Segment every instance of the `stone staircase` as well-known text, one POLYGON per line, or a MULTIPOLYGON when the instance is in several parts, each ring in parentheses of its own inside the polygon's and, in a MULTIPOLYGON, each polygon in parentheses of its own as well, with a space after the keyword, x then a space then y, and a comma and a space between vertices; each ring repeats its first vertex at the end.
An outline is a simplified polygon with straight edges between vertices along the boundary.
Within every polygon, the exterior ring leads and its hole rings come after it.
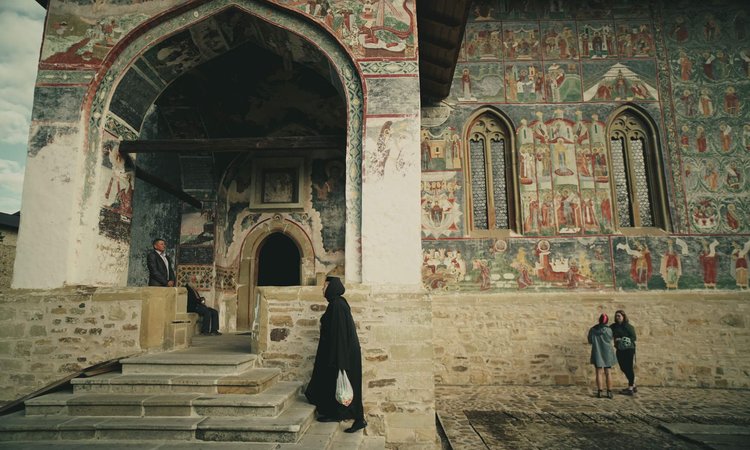
POLYGON ((314 408, 299 394, 302 383, 279 381, 280 369, 256 367, 257 355, 232 350, 220 345, 238 336, 194 338, 207 344, 183 350, 123 359, 121 372, 72 380, 72 390, 44 395, 25 402, 25 411, 0 417, 0 449, 192 449, 314 449, 384 449, 384 438, 343 433, 344 424, 315 422, 314 408))

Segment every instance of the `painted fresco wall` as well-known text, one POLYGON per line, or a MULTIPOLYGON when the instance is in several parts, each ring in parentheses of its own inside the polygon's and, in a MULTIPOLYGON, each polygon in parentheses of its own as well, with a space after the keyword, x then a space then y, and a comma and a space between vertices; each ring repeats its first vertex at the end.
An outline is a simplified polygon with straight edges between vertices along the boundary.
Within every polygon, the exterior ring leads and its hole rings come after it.
POLYGON ((490 0, 474 2, 449 97, 440 103, 422 107, 422 281, 428 290, 475 291, 531 290, 747 289, 750 216, 745 180, 750 173, 750 116, 745 105, 750 95, 750 29, 742 2, 715 2, 705 7, 688 2, 653 5, 631 2, 586 6, 571 2, 531 2, 490 0), (613 224, 612 171, 605 130, 614 110, 625 103, 637 104, 653 118, 664 159, 673 229, 668 237, 631 229, 627 237, 620 235, 613 224), (465 162, 467 139, 462 135, 472 113, 488 105, 508 116, 514 126, 520 218, 516 235, 495 239, 470 239, 467 224, 465 162))

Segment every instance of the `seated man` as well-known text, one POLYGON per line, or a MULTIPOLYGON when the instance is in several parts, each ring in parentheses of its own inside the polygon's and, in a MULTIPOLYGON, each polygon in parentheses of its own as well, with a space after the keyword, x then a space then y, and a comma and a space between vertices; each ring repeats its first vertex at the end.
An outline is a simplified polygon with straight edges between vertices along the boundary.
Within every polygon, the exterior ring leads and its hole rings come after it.
POLYGON ((197 290, 192 285, 188 284, 186 285, 188 296, 187 311, 197 313, 202 317, 201 334, 205 336, 212 335, 222 335, 218 330, 219 326, 218 321, 218 311, 205 305, 205 298, 199 294, 197 290))

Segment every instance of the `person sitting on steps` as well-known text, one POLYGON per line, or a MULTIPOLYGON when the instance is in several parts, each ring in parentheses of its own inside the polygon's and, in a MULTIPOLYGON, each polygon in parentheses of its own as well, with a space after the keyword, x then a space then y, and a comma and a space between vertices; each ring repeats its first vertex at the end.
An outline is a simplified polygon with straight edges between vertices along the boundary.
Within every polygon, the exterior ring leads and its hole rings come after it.
MULTIPOLYGON (((194 312, 200 315, 202 319, 201 330, 201 335, 207 336, 212 335, 222 335, 219 331, 218 312, 216 309, 209 307, 205 305, 205 298, 199 294, 195 287, 191 284, 186 285, 188 295, 187 308, 187 312, 194 312)), ((195 277, 192 277, 191 282, 195 284, 195 277)))

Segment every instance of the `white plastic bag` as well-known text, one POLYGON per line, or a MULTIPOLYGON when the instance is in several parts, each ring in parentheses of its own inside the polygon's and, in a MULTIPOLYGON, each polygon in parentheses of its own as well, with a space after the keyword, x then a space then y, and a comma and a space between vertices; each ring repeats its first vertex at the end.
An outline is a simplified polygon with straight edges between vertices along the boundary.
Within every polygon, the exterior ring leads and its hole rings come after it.
POLYGON ((340 370, 337 378, 336 387, 336 391, 335 395, 337 402, 345 406, 347 406, 352 402, 353 398, 353 391, 352 387, 345 370, 340 370))

